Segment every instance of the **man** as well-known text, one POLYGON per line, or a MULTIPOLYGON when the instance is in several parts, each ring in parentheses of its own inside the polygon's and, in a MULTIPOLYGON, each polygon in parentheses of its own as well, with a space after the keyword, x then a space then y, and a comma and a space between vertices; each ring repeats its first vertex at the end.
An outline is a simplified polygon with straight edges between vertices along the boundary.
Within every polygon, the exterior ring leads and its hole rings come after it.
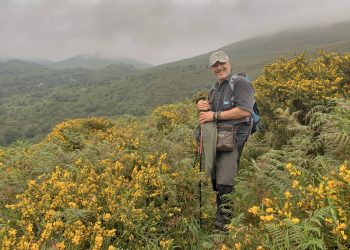
POLYGON ((235 134, 234 149, 228 152, 220 151, 216 151, 214 163, 214 173, 211 177, 214 191, 216 191, 217 199, 216 198, 217 209, 215 221, 215 227, 222 230, 228 222, 230 216, 224 213, 221 205, 226 202, 223 196, 230 193, 234 192, 234 180, 237 174, 241 154, 245 143, 250 133, 251 125, 251 116, 253 112, 254 98, 254 90, 252 85, 246 78, 237 76, 233 78, 233 82, 234 90, 230 85, 230 81, 233 74, 231 72, 231 66, 228 55, 223 51, 216 51, 210 55, 209 59, 211 72, 216 76, 217 80, 214 86, 210 91, 207 100, 199 100, 197 103, 197 108, 199 112, 199 121, 202 125, 207 122, 216 122, 218 127, 223 124, 227 124, 232 125, 235 129, 235 134))

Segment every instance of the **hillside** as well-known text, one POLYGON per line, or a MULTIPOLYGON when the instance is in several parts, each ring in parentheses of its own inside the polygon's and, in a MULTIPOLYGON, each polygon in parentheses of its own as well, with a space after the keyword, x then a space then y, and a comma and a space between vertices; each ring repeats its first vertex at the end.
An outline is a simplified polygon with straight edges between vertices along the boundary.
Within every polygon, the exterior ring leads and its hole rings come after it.
MULTIPOLYGON (((8 93, 16 93, 10 98, 2 98, 0 105, 0 120, 4 126, 0 130, 0 144, 4 145, 13 142, 17 139, 30 139, 35 140, 44 136, 54 124, 68 118, 102 115, 111 116, 126 114, 142 115, 147 114, 154 108, 160 105, 174 102, 191 97, 200 90, 206 90, 210 88, 215 80, 208 70, 208 53, 202 55, 146 69, 140 70, 120 64, 116 66, 110 66, 97 71, 84 69, 68 69, 45 74, 53 78, 50 90, 38 87, 41 82, 46 83, 38 71, 50 72, 54 69, 35 67, 27 73, 19 74, 10 81, 6 80, 1 90, 3 97, 9 97, 8 93), (28 90, 31 87, 31 91, 25 93, 21 90, 28 90)), ((231 44, 222 48, 231 55, 234 72, 245 71, 252 80, 256 79, 263 69, 266 63, 272 62, 282 55, 291 56, 307 51, 307 54, 314 54, 318 48, 323 48, 327 51, 350 52, 350 31, 348 22, 329 27, 287 31, 273 35, 253 38, 231 44)), ((5 77, 12 77, 17 69, 5 77)))
POLYGON ((139 70, 130 65, 122 63, 114 65, 110 65, 97 70, 83 69, 84 68, 68 69, 62 70, 49 68, 45 66, 30 62, 19 60, 10 60, 5 62, 0 63, 0 96, 7 98, 15 94, 23 96, 29 93, 31 94, 42 91, 42 89, 72 85, 99 83, 108 80, 118 80, 139 70))
POLYGON ((348 162, 350 158, 350 68, 350 54, 342 55, 323 53, 313 60, 307 55, 296 56, 288 60, 281 59, 265 68, 256 83, 264 128, 251 136, 243 152, 234 194, 229 195, 225 209, 234 215, 224 231, 214 230, 215 204, 215 194, 205 173, 200 173, 193 133, 197 124, 198 115, 193 100, 156 107, 149 116, 94 117, 68 120, 56 125, 46 137, 37 144, 16 144, 0 148, 0 243, 1 249, 62 249, 77 250, 82 249, 222 249, 347 249, 350 243, 350 199, 350 170, 348 162))
MULTIPOLYGON (((231 44, 225 46, 217 49, 225 50, 230 56, 233 64, 236 71, 246 71, 254 80, 261 73, 266 63, 271 62, 281 56, 292 56, 306 51, 311 54, 317 50, 322 48, 328 51, 336 51, 341 53, 350 52, 350 29, 349 31, 350 22, 346 22, 326 27, 321 27, 298 29, 281 32, 271 35, 250 38, 231 44)), ((164 65, 166 67, 177 65, 189 65, 191 64, 207 66, 210 52, 199 56, 164 65)))
POLYGON ((57 69, 79 68, 92 69, 100 69, 110 65, 117 64, 117 65, 122 63, 130 65, 138 69, 144 69, 148 68, 153 67, 153 65, 135 60, 136 59, 129 58, 109 59, 101 56, 95 55, 79 55, 60 61, 46 64, 46 66, 57 69))

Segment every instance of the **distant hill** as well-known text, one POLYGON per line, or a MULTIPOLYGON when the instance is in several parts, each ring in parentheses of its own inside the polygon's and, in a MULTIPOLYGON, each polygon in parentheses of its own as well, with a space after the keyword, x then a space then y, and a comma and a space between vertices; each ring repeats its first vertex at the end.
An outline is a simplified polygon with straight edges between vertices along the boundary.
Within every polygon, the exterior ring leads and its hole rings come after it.
MULTIPOLYGON (((259 75, 265 64, 272 61, 281 56, 292 56, 306 51, 312 53, 321 48, 327 51, 333 51, 343 53, 350 52, 350 21, 324 27, 319 27, 289 30, 270 35, 255 37, 236 42, 217 49, 224 50, 230 55, 234 70, 239 71, 245 71, 254 79, 259 75)), ((185 59, 167 64, 162 66, 171 67, 175 65, 187 65, 191 64, 200 65, 208 65, 208 58, 211 52, 194 57, 185 59)))
POLYGON ((133 66, 126 64, 122 64, 110 65, 103 68, 94 70, 90 69, 77 68, 75 69, 54 69, 31 62, 19 60, 8 60, 4 62, 0 62, 0 98, 3 97, 9 98, 13 95, 19 95, 19 96, 35 92, 40 89, 52 88, 59 86, 73 85, 99 83, 109 80, 119 80, 126 76, 140 71, 133 66))
POLYGON ((35 63, 18 60, 8 60, 4 62, 0 62, 0 97, 9 97, 13 94, 18 93, 23 93, 30 89, 34 86, 39 84, 43 81, 45 81, 45 79, 51 70, 43 66, 39 65, 35 63))
POLYGON ((37 64, 46 66, 47 65, 54 63, 53 61, 45 59, 38 58, 34 58, 32 59, 27 59, 24 61, 32 62, 37 64))
POLYGON ((100 69, 110 65, 117 64, 126 64, 131 65, 138 69, 144 69, 148 68, 153 67, 153 65, 135 60, 136 59, 128 58, 109 59, 96 55, 78 55, 58 62, 54 62, 46 65, 49 67, 59 69, 75 68, 96 69, 100 69))
MULTIPOLYGON (((53 125, 67 118, 94 116, 113 116, 125 114, 143 115, 148 113, 157 106, 174 102, 191 97, 200 90, 208 90, 216 79, 208 70, 208 57, 211 52, 205 54, 141 70, 131 65, 119 64, 105 67, 97 70, 85 69, 54 69, 35 64, 13 61, 8 64, 0 64, 0 97, 0 121, 2 125, 0 129, 0 144, 8 144, 19 138, 26 139, 36 139, 45 135, 53 125), (3 67, 9 67, 4 73, 3 67), (11 99, 6 93, 12 93, 11 99), (11 64, 16 67, 11 69, 11 64)), ((350 22, 322 28, 315 28, 292 30, 271 35, 253 38, 231 44, 219 49, 224 49, 231 57, 234 71, 245 71, 252 80, 256 79, 266 65, 282 55, 291 56, 302 52, 315 53, 318 48, 322 48, 327 51, 350 52, 350 22)))
MULTIPOLYGON (((187 97, 191 97, 200 90, 210 88, 215 80, 213 76, 208 70, 208 57, 211 52, 205 54, 161 65, 139 72, 131 79, 111 83, 112 88, 123 97, 123 101, 119 101, 118 105, 120 114, 127 113, 139 114, 144 109, 146 113, 152 108, 167 103, 174 102, 187 97)), ((281 56, 292 56, 306 51, 311 54, 316 52, 320 47, 328 51, 334 51, 342 53, 350 51, 350 22, 348 22, 322 28, 321 27, 305 29, 300 29, 287 31, 268 36, 257 37, 234 43, 217 49, 223 49, 230 55, 234 72, 245 71, 252 80, 256 79, 263 69, 266 64, 272 62, 281 56)))

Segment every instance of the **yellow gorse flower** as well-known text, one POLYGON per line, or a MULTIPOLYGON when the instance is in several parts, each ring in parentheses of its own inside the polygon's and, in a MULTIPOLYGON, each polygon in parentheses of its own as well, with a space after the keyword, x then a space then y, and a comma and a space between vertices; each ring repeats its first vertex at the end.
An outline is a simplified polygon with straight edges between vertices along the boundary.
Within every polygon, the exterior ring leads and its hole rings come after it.
POLYGON ((269 206, 268 207, 273 205, 273 201, 271 199, 267 198, 263 198, 262 202, 265 206, 269 206))
POLYGON ((250 208, 249 207, 248 212, 249 212, 255 215, 257 215, 259 212, 260 211, 259 207, 255 206, 254 206, 250 208))
POLYGON ((295 180, 293 180, 292 184, 292 188, 297 188, 299 185, 299 181, 295 180))
POLYGON ((285 191, 287 192, 284 192, 284 197, 285 195, 286 199, 290 199, 292 196, 292 195, 289 191, 285 191))
POLYGON ((228 247, 224 244, 223 244, 220 249, 221 250, 228 250, 231 248, 228 247))
POLYGON ((266 211, 268 213, 273 213, 276 211, 272 208, 267 208, 266 211))
POLYGON ((240 250, 241 248, 241 243, 239 242, 240 243, 235 243, 234 247, 235 247, 236 250, 240 250))
POLYGON ((272 215, 268 215, 264 216, 260 216, 260 219, 263 221, 273 221, 274 220, 274 216, 272 215))
POLYGON ((96 236, 95 239, 95 244, 93 248, 94 250, 101 249, 103 242, 103 238, 100 234, 96 236))
POLYGON ((161 240, 159 244, 160 244, 160 246, 164 249, 169 249, 173 242, 173 239, 164 239, 162 240, 161 240))
POLYGON ((294 218, 291 219, 291 222, 295 224, 298 224, 300 221, 300 219, 294 217, 294 218))
POLYGON ((301 171, 296 169, 291 163, 288 163, 285 167, 289 172, 292 176, 301 176, 301 171))

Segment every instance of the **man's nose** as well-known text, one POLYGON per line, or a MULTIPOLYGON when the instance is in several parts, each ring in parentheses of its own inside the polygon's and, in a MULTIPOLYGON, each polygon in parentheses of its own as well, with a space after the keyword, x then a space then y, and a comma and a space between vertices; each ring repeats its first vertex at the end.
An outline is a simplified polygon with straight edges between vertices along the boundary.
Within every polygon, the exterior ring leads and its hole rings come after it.
POLYGON ((216 69, 215 67, 215 71, 221 71, 224 67, 220 65, 220 67, 219 65, 216 69))

